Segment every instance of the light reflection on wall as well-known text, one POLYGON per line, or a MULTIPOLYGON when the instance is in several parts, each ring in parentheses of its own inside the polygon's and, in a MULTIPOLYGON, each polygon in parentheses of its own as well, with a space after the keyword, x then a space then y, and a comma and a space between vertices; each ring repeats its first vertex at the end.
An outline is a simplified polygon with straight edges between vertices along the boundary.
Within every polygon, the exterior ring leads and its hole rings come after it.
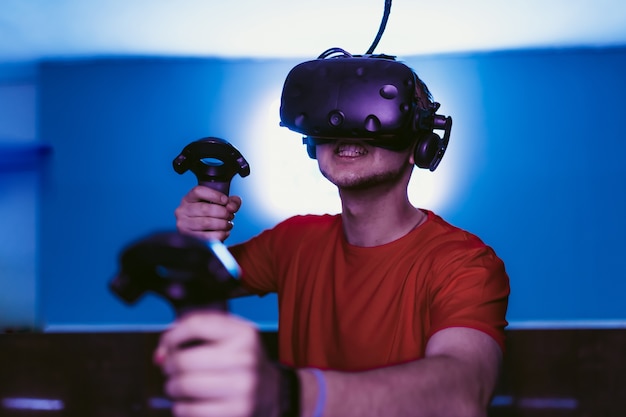
POLYGON ((409 198, 413 205, 417 207, 429 209, 438 212, 444 211, 449 205, 456 189, 455 183, 452 179, 455 173, 453 165, 449 164, 450 158, 445 157, 434 173, 423 169, 415 168, 408 189, 409 198))
MULTIPOLYGON (((277 222, 293 215, 309 213, 315 214, 340 212, 341 206, 336 188, 321 175, 316 161, 309 158, 299 134, 280 126, 278 122, 279 118, 280 92, 274 92, 267 95, 267 101, 258 106, 260 110, 251 123, 252 135, 259 137, 251 150, 251 160, 256 155, 258 159, 254 160, 255 175, 250 176, 250 192, 264 194, 255 198, 264 214, 277 222)), ((435 172, 416 168, 409 186, 409 197, 412 203, 418 207, 439 211, 447 207, 456 189, 453 178, 455 173, 453 157, 447 155, 435 172)))
POLYGON ((260 110, 251 123, 251 134, 260 138, 255 143, 251 155, 262 156, 254 162, 255 175, 250 175, 251 189, 256 193, 262 193, 263 197, 256 197, 264 214, 278 222, 294 214, 309 214, 336 213, 341 210, 340 203, 336 188, 321 175, 316 161, 309 158, 301 140, 302 136, 279 125, 280 90, 267 95, 267 100, 258 106, 260 110))

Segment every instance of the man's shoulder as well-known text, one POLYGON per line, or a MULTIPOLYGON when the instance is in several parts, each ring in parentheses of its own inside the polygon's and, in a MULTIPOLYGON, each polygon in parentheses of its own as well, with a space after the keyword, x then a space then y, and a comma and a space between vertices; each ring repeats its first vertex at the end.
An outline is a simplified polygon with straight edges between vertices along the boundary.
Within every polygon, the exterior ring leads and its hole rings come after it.
POLYGON ((420 242, 422 251, 427 250, 434 259, 458 259, 487 256, 497 259, 498 258, 493 248, 483 241, 481 237, 463 228, 453 224, 432 212, 428 212, 429 217, 420 235, 414 237, 420 242))
POLYGON ((472 242, 484 244, 480 238, 475 234, 463 228, 453 224, 431 211, 425 210, 428 216, 428 218, 424 230, 434 238, 436 237, 440 239, 457 241, 472 242))

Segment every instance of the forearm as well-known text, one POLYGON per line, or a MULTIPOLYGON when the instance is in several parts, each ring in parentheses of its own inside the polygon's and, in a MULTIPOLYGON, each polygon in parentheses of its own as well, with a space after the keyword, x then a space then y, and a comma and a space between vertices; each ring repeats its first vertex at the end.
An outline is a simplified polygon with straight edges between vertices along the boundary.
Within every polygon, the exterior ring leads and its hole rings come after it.
MULTIPOLYGON (((326 385, 326 402, 323 417, 371 416, 400 417, 416 416, 473 417, 485 415, 495 381, 491 375, 480 375, 474 365, 452 357, 438 356, 400 365, 363 372, 353 373, 327 371, 323 374, 326 385)), ((302 388, 302 417, 311 417, 318 398, 319 388, 315 377, 309 370, 303 369, 299 372, 302 388)))

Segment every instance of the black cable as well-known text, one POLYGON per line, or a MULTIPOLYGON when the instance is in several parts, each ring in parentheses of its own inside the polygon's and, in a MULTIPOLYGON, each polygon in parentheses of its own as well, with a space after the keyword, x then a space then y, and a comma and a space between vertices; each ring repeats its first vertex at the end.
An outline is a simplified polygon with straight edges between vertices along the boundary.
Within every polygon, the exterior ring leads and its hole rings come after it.
POLYGON ((366 55, 371 55, 378 44, 381 38, 384 31, 390 14, 391 4, 391 0, 385 0, 385 7, 383 16, 379 30, 372 44, 368 50, 367 49, 366 55))
POLYGON ((324 59, 334 54, 340 54, 344 57, 352 57, 352 55, 348 52, 341 48, 337 47, 333 47, 325 51, 321 54, 319 55, 318 59, 324 59))

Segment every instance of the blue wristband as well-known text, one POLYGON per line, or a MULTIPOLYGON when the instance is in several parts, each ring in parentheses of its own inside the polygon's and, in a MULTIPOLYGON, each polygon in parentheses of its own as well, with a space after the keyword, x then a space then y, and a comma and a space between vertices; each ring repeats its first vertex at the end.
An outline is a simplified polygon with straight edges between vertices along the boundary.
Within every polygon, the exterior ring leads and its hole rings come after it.
POLYGON ((322 417, 325 406, 327 393, 326 390, 326 382, 322 371, 318 369, 310 369, 316 378, 318 386, 318 395, 316 404, 315 409, 313 413, 313 417, 322 417))

